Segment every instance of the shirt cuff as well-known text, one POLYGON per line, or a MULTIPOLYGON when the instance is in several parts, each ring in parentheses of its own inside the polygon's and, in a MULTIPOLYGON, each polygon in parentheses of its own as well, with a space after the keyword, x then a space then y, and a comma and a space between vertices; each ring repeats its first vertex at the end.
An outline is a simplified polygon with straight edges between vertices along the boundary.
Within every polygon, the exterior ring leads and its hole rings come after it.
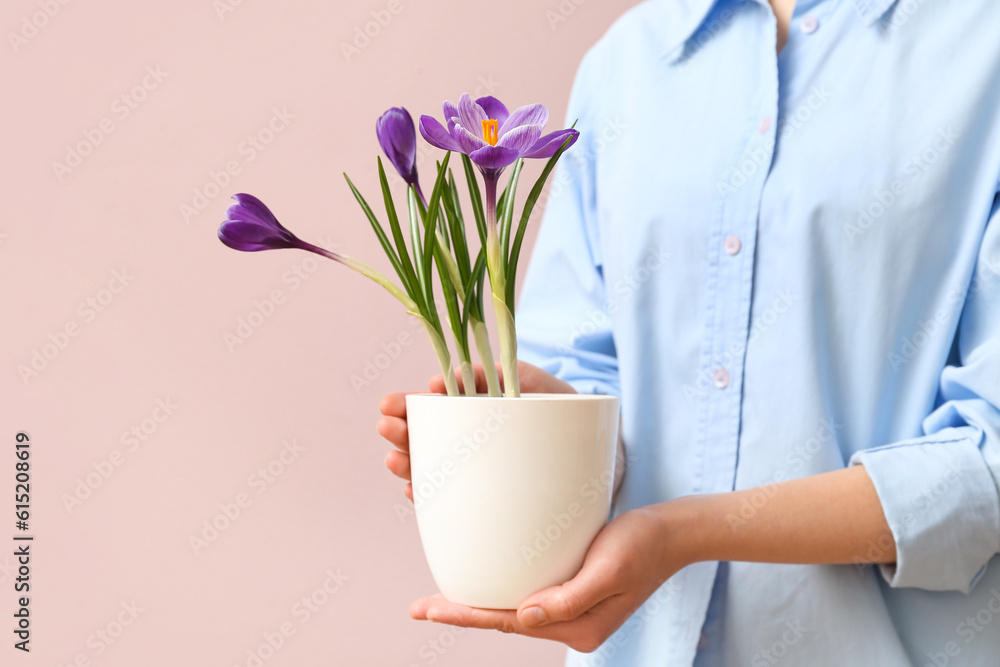
POLYGON ((617 386, 611 384, 611 383, 593 379, 567 379, 566 381, 580 394, 594 394, 614 396, 620 396, 620 392, 617 386))
POLYGON ((980 449, 985 434, 975 426, 942 429, 933 435, 857 452, 851 457, 850 464, 864 466, 874 485, 896 544, 896 564, 880 566, 881 574, 892 588, 910 587, 928 590, 969 592, 985 570, 986 564, 1000 549, 1000 499, 994 479, 980 449))
POLYGON ((558 378, 568 383, 580 394, 596 394, 621 396, 620 383, 616 366, 600 355, 582 352, 577 356, 544 356, 533 354, 522 345, 522 352, 518 355, 519 359, 535 365, 558 378))

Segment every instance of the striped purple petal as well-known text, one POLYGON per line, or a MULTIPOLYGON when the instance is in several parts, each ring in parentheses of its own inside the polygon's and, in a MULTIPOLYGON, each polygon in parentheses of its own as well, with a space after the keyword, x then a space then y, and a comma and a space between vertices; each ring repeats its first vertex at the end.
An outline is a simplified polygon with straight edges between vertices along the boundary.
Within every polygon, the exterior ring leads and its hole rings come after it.
POLYGON ((470 159, 478 166, 482 169, 487 170, 498 171, 503 169, 517 160, 519 156, 518 150, 496 146, 485 145, 485 146, 469 154, 470 159))
POLYGON ((422 116, 419 125, 421 133, 428 142, 440 149, 465 153, 485 172, 498 172, 518 158, 547 158, 552 156, 568 137, 574 143, 579 132, 568 129, 541 136, 549 117, 546 107, 540 104, 525 105, 512 112, 498 99, 492 96, 484 96, 475 100, 467 93, 463 93, 456 104, 446 101, 442 105, 445 125, 427 116, 422 116), (482 123, 486 120, 498 121, 497 146, 491 146, 483 137, 482 123))
POLYGON ((487 114, 491 119, 496 119, 501 128, 509 117, 509 112, 506 106, 496 98, 491 96, 487 96, 476 99, 476 102, 487 114))
POLYGON ((423 115, 420 120, 419 127, 421 134, 426 141, 437 148, 448 151, 460 151, 460 148, 450 132, 431 116, 423 115))
POLYGON ((522 155, 529 150, 540 137, 542 132, 542 125, 524 125, 510 131, 501 137, 497 145, 504 148, 510 148, 518 151, 518 155, 522 155))
POLYGON ((445 101, 443 104, 444 117, 448 132, 451 133, 456 120, 459 116, 458 107, 453 103, 449 101, 445 101))
POLYGON ((499 132, 501 137, 508 132, 523 125, 539 125, 544 127, 548 120, 548 111, 542 104, 534 104, 521 107, 514 111, 502 125, 499 132))
POLYGON ((469 93, 463 93, 458 104, 459 118, 459 123, 470 132, 482 136, 482 121, 490 119, 483 108, 473 101, 469 93))
POLYGON ((573 145, 579 136, 579 132, 574 129, 564 129, 546 135, 539 138, 528 150, 522 157, 529 159, 546 159, 552 157, 563 144, 567 137, 571 137, 570 146, 573 145))
POLYGON ((468 131, 462 124, 456 124, 452 132, 452 136, 459 147, 459 151, 471 156, 472 152, 489 145, 482 139, 481 134, 475 134, 468 131))

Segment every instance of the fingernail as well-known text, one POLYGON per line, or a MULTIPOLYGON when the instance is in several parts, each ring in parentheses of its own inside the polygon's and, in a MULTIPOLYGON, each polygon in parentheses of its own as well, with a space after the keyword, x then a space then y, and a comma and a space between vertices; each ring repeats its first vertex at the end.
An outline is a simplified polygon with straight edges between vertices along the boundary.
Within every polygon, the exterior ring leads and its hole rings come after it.
POLYGON ((431 607, 427 609, 425 616, 427 620, 433 622, 437 621, 437 615, 438 609, 431 607))
POLYGON ((526 609, 522 615, 524 624, 531 627, 543 625, 547 621, 547 617, 544 611, 541 607, 535 606, 526 609))

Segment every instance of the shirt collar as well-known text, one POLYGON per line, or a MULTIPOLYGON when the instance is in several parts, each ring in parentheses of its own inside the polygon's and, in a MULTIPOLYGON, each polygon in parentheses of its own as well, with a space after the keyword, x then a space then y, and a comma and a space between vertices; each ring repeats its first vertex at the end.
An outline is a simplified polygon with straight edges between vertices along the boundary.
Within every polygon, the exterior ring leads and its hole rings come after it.
POLYGON ((861 17, 869 27, 873 25, 883 17, 891 8, 895 4, 897 0, 853 0, 853 4, 861 17))
MULTIPOLYGON (((695 33, 705 20, 711 10, 720 0, 660 0, 660 4, 665 38, 663 56, 672 62, 677 60, 683 53, 685 44, 695 33)), ((887 13, 898 0, 852 0, 853 5, 866 26, 872 26, 887 13)), ((766 4, 767 0, 751 0, 760 4, 766 4)))

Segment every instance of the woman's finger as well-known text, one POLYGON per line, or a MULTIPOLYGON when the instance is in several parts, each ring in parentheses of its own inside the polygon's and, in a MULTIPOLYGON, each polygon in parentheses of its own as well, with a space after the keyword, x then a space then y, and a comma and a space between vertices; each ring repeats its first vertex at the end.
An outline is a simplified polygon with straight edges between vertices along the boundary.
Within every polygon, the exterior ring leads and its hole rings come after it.
POLYGON ((517 612, 518 620, 527 627, 539 627, 553 623, 576 619, 603 601, 621 592, 615 586, 614 579, 601 568, 585 563, 583 569, 572 579, 564 584, 551 587, 534 594, 522 602, 517 612))
POLYGON ((442 375, 438 375, 430 378, 429 383, 429 390, 433 393, 446 394, 447 390, 442 375))
POLYGON ((386 467, 395 475, 405 480, 410 480, 411 476, 410 463, 409 455, 397 450, 391 450, 386 456, 385 461, 386 467))
POLYGON ((377 423, 377 432, 384 438, 390 442, 400 450, 404 452, 409 452, 408 437, 408 430, 407 423, 404 418, 384 416, 377 423))
POLYGON ((380 400, 379 409, 383 415, 391 417, 396 417, 405 419, 406 415, 406 405, 405 398, 406 394, 403 392, 396 392, 385 396, 380 400))

